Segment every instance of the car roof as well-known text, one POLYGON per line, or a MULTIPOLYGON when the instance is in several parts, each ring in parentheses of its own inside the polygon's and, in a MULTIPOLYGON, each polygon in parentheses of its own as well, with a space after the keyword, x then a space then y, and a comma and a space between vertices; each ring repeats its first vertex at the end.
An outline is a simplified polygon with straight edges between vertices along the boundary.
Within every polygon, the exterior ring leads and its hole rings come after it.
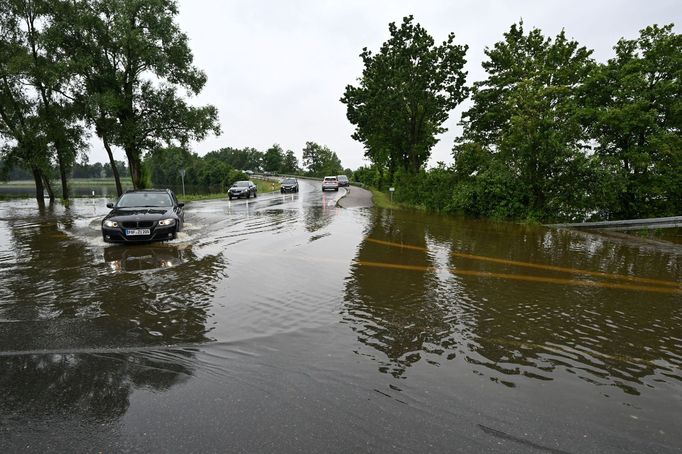
POLYGON ((171 192, 170 189, 136 189, 138 190, 132 189, 134 190, 129 190, 125 191, 125 194, 130 193, 167 193, 171 192))

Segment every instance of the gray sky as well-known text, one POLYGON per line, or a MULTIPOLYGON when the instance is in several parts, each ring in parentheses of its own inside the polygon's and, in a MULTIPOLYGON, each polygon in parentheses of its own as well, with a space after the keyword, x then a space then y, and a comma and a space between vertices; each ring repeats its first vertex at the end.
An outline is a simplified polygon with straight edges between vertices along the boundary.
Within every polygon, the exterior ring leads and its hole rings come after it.
MULTIPOLYGON (((568 1, 534 0, 432 0, 410 1, 382 0, 268 0, 180 0, 178 22, 189 38, 197 66, 206 72, 208 79, 205 89, 193 102, 201 104, 209 103, 217 106, 223 133, 194 145, 194 150, 202 155, 212 150, 228 146, 239 148, 250 146, 264 150, 274 143, 293 150, 300 159, 305 141, 314 141, 328 146, 337 153, 345 167, 355 168, 365 163, 362 145, 350 139, 353 129, 345 117, 345 106, 339 100, 347 84, 355 84, 362 71, 360 55, 363 46, 375 51, 389 38, 388 23, 410 14, 440 43, 451 32, 455 32, 457 44, 469 44, 467 58, 468 83, 486 77, 480 65, 484 58, 484 49, 500 40, 511 24, 523 18, 525 28, 539 27, 546 36, 554 36, 563 28, 569 37, 594 50, 594 59, 605 61, 613 55, 612 48, 620 37, 635 38, 640 29, 655 23, 661 25, 675 22, 678 34, 682 15, 682 0, 617 1, 612 0, 568 1)), ((433 150, 430 164, 440 161, 451 162, 451 151, 455 137, 459 134, 460 107, 453 112, 445 125, 448 129, 433 150)), ((106 161, 106 155, 96 143, 89 161, 106 161)), ((124 155, 119 149, 115 157, 122 160, 124 155)))

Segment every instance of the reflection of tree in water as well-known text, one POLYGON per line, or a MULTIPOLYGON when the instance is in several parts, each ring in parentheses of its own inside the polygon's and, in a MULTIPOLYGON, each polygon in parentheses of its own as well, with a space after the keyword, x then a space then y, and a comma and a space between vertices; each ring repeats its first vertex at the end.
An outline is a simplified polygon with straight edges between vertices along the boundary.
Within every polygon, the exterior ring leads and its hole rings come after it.
POLYGON ((6 354, 0 357, 0 414, 15 421, 99 420, 119 417, 128 409, 130 395, 135 389, 146 388, 163 391, 192 375, 192 353, 188 350, 154 350, 158 346, 203 342, 207 340, 208 309, 225 267, 221 256, 198 257, 189 249, 179 250, 171 244, 137 246, 88 247, 85 242, 68 237, 56 224, 69 222, 49 214, 8 221, 11 247, 17 252, 13 264, 3 264, 0 282, 4 292, 0 305, 0 347, 6 354))
MULTIPOLYGON (((435 280, 430 273, 398 270, 363 266, 361 262, 404 263, 421 266, 432 266, 432 260, 425 252, 391 249, 365 240, 360 246, 356 258, 358 264, 353 265, 346 287, 345 304, 346 314, 344 320, 357 333, 359 341, 385 354, 388 360, 381 365, 380 370, 398 377, 402 376, 408 367, 420 360, 425 353, 442 354, 448 347, 452 328, 445 318, 445 309, 432 292, 435 280)), ((419 223, 400 223, 395 221, 388 211, 376 213, 370 224, 368 237, 388 241, 406 241, 419 246, 425 246, 425 234, 424 225, 419 223)))
POLYGON ((162 391, 184 381, 192 375, 191 362, 191 353, 184 351, 175 351, 171 354, 159 355, 153 352, 122 354, 29 354, 0 358, 0 366, 4 372, 0 376, 0 411, 5 419, 28 420, 35 424, 43 420, 51 421, 54 417, 95 423, 118 418, 128 410, 129 398, 134 389, 145 388, 162 391))
POLYGON ((682 318, 679 295, 563 284, 520 281, 499 278, 446 273, 409 271, 363 266, 360 262, 384 262, 469 271, 564 279, 621 282, 598 277, 504 264, 450 254, 461 251, 476 256, 681 282, 682 270, 679 253, 644 242, 606 239, 597 235, 552 230, 536 227, 434 217, 424 214, 396 213, 395 219, 385 212, 376 215, 367 232, 368 238, 408 244, 425 250, 393 248, 365 240, 360 246, 346 289, 346 322, 350 324, 361 342, 386 355, 389 362, 381 368, 398 376, 421 358, 452 357, 459 353, 475 372, 489 376, 495 381, 514 387, 521 380, 553 380, 557 374, 570 373, 589 383, 614 386, 633 395, 661 380, 680 379, 679 328, 682 318))
MULTIPOLYGON (((476 366, 485 366, 506 385, 513 385, 517 376, 551 381, 556 373, 565 370, 590 383, 614 385, 629 394, 638 394, 644 386, 662 378, 664 374, 676 373, 682 361, 672 353, 675 349, 675 333, 682 321, 678 295, 571 285, 559 285, 462 276, 460 280, 468 299, 474 302, 475 322, 471 325, 473 336, 467 360, 476 366)), ((681 282, 680 254, 632 240, 616 241, 596 235, 523 226, 504 225, 499 228, 504 234, 499 241, 486 240, 480 229, 464 228, 458 231, 456 251, 481 256, 560 267, 667 280, 681 282)), ((452 256, 450 267, 471 270, 566 279, 629 283, 591 276, 540 269, 532 269, 452 256)))
POLYGON ((324 205, 319 206, 309 206, 304 209, 304 216, 305 228, 311 233, 322 229, 330 224, 333 219, 335 207, 331 207, 324 205))
POLYGON ((105 263, 98 256, 99 251, 88 248, 85 243, 71 239, 56 227, 55 219, 31 219, 10 224, 13 243, 17 253, 16 266, 5 271, 0 279, 7 295, 0 305, 0 316, 5 319, 21 322, 49 321, 44 336, 36 335, 29 341, 37 348, 54 346, 55 327, 70 325, 68 331, 57 337, 56 342, 65 342, 64 346, 96 346, 101 344, 142 345, 172 344, 205 341, 207 312, 217 285, 223 275, 224 265, 222 256, 206 256, 199 258, 188 248, 180 249, 172 244, 113 246, 104 248, 105 263), (94 327, 94 329, 73 329, 74 325, 94 327))

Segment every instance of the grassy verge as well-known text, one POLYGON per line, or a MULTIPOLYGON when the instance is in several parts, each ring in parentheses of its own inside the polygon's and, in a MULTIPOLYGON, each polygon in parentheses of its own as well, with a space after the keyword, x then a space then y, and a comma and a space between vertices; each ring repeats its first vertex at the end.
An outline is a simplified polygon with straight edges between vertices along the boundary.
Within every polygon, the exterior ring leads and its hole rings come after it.
POLYGON ((401 209, 405 207, 400 204, 391 201, 390 194, 383 192, 371 187, 366 188, 371 191, 373 195, 372 199, 374 204, 379 208, 396 209, 401 209))
POLYGON ((184 196, 181 194, 176 194, 178 201, 187 203, 188 202, 199 201, 204 200, 227 199, 227 192, 223 193, 201 194, 188 194, 184 196))
POLYGON ((250 179, 256 184, 258 193, 266 193, 276 191, 280 188, 279 180, 268 180, 256 178, 250 179))
MULTIPOLYGON (((227 199, 227 190, 223 193, 199 194, 187 194, 185 197, 180 194, 175 194, 181 202, 189 202, 205 200, 227 199)), ((272 192, 273 190, 273 184, 275 192, 279 187, 278 181, 253 178, 251 180, 257 185, 257 194, 272 192)))

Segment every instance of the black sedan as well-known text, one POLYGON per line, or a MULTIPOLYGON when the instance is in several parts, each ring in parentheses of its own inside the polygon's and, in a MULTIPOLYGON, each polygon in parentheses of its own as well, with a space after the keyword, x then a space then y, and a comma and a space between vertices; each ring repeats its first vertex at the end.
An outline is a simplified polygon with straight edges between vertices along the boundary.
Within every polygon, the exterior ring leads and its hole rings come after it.
POLYGON ((288 192, 292 192, 296 193, 299 191, 299 187, 298 182, 296 178, 284 178, 281 183, 280 192, 283 194, 288 192))
POLYGON ((256 186, 253 182, 249 181, 237 181, 229 188, 228 193, 228 197, 230 200, 241 197, 250 198, 253 194, 253 198, 257 196, 257 190, 256 186))
POLYGON ((102 234, 105 242, 131 243, 139 242, 165 241, 174 239, 182 228, 184 221, 183 203, 179 203, 173 192, 169 190, 142 190, 128 191, 121 196, 116 204, 108 203, 107 207, 113 210, 102 220, 102 234))

